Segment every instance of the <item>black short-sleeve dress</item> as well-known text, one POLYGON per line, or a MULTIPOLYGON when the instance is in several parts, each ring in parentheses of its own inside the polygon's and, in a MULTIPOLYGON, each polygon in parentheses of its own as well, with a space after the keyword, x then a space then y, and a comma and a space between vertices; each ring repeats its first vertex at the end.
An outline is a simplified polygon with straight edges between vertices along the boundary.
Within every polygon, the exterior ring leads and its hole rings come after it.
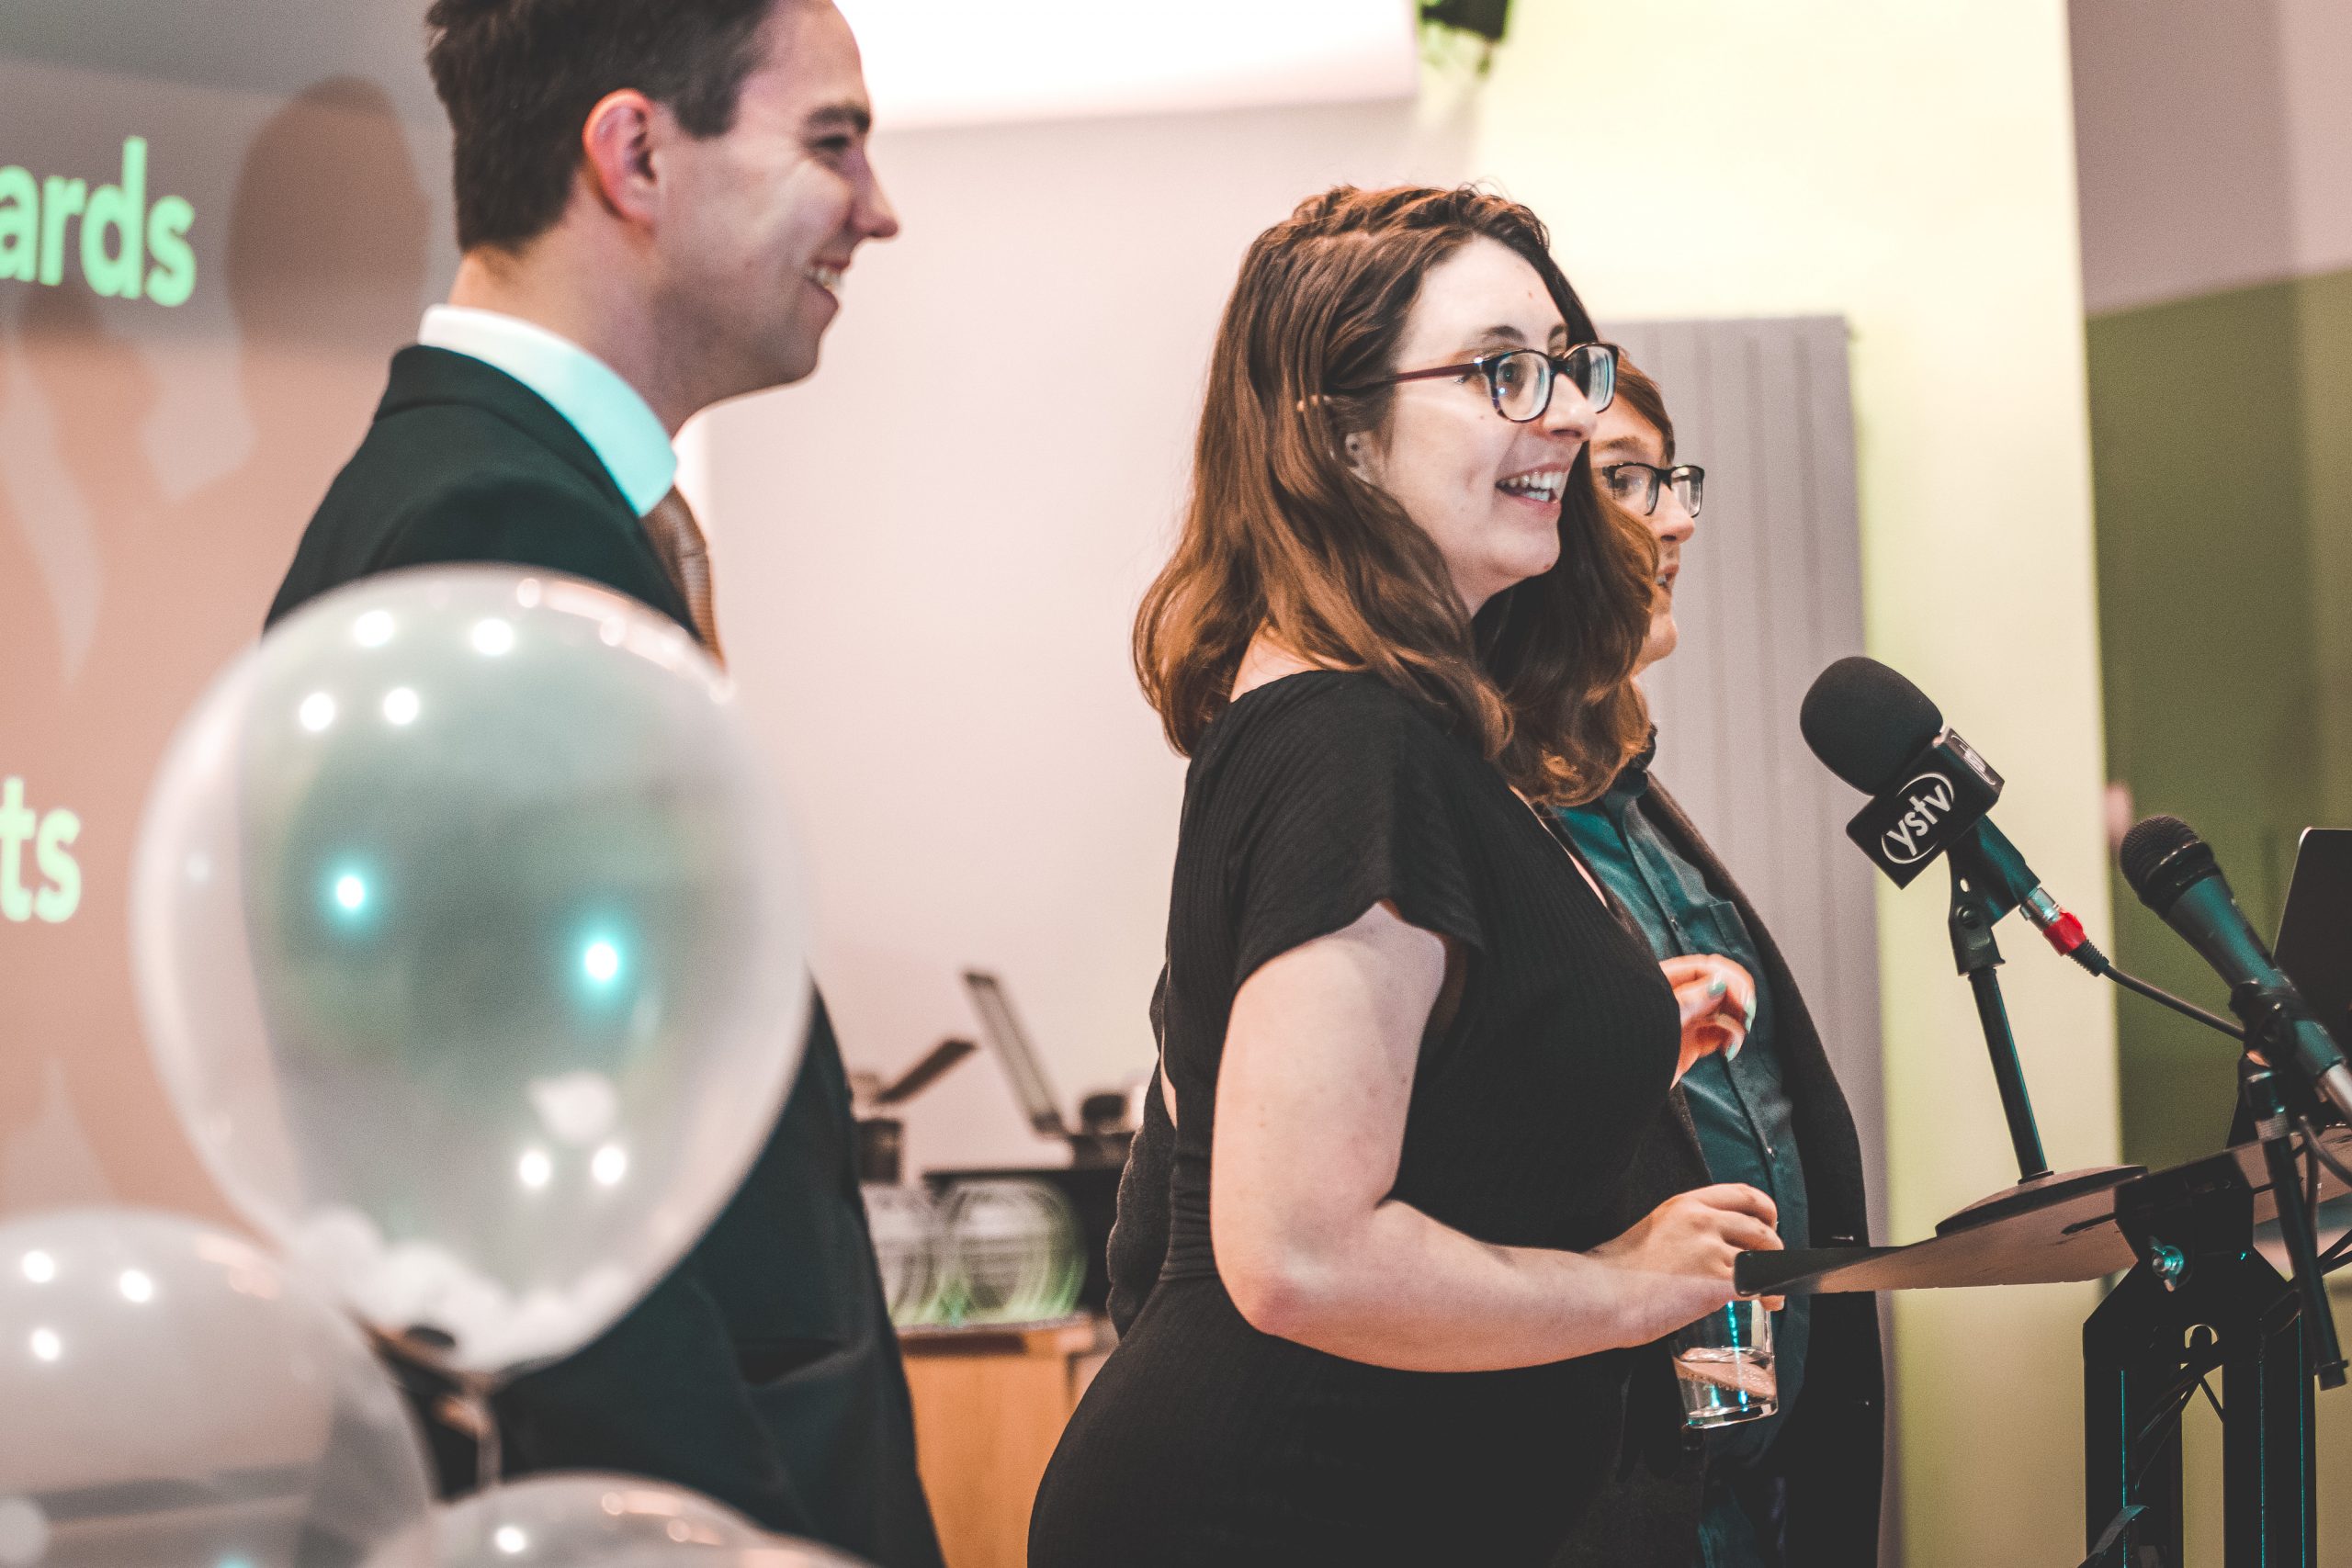
POLYGON ((1190 765, 1169 929, 1164 1059, 1178 1109, 1168 1253, 1159 1286, 1071 1418, 1032 1514, 1031 1568, 1216 1564, 1541 1563, 1565 1537, 1614 1461, 1626 1368, 1620 1353, 1495 1373, 1427 1373, 1376 1368, 1257 1332, 1239 1314, 1216 1273, 1208 1217, 1216 1083, 1232 1001, 1240 983, 1271 957, 1347 926, 1385 898, 1410 923, 1450 938, 1468 958, 1456 1015, 1422 1046, 1393 1196, 1475 1237, 1499 1245, 1585 1250, 1625 1225, 1624 1175, 1669 1089, 1679 1035, 1676 1007, 1655 959, 1585 883, 1562 847, 1491 765, 1423 706, 1371 674, 1315 671, 1245 693, 1211 724, 1190 765))

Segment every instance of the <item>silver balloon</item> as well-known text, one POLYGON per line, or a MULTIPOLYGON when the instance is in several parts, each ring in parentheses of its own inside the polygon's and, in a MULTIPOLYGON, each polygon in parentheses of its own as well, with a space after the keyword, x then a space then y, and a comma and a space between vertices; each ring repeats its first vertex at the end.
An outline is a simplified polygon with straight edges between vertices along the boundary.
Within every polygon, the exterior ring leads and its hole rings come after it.
POLYGON ((277 626, 217 682, 177 737, 151 795, 134 867, 133 946, 142 1013, 165 1082, 208 1166, 242 1213, 368 1318, 465 1373, 497 1374, 561 1356, 601 1333, 676 1262, 728 1199, 768 1134, 797 1066, 808 1011, 807 918, 789 837, 726 679, 677 626, 636 603, 570 579, 470 566, 391 573, 322 597, 277 626))
POLYGON ((88 1209, 40 1215, 0 1225, 0 1568, 424 1568, 432 1562, 430 1501, 424 1452, 404 1404, 353 1324, 246 1242, 174 1215, 88 1209))
POLYGON ((820 1546, 770 1535, 726 1507, 695 1494, 639 1477, 578 1473, 538 1476, 474 1495, 439 1511, 437 1568, 862 1568, 858 1561, 820 1546))

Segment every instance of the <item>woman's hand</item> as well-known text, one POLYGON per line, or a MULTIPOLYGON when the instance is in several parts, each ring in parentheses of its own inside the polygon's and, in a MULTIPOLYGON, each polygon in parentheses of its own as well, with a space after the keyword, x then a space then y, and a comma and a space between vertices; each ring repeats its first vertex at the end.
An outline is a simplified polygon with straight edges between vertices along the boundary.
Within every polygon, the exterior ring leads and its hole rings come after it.
POLYGON ((1666 958, 1660 966, 1675 994, 1679 1011, 1681 1031, 1679 1059, 1674 1078, 1678 1081, 1699 1059, 1721 1050, 1728 1060, 1736 1056, 1755 1020, 1757 986, 1744 967, 1731 959, 1712 953, 1666 958))
MULTIPOLYGON (((1726 1305, 1736 1294, 1733 1287, 1734 1264, 1740 1252, 1781 1249, 1776 1206, 1769 1195, 1748 1185, 1731 1183, 1694 1190, 1668 1200, 1623 1234, 1586 1255, 1623 1271, 1624 1326, 1620 1338, 1626 1345, 1647 1344, 1726 1305)), ((1767 1297, 1766 1305, 1775 1309, 1781 1303, 1767 1297)))

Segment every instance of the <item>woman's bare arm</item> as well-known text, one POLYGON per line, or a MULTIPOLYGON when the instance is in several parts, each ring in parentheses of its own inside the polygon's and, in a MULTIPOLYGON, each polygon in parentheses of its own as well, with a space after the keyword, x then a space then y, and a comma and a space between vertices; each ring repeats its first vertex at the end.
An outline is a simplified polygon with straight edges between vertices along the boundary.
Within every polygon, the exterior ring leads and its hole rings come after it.
POLYGON ((1753 1188, 1724 1184, 1677 1196, 1622 1236, 1587 1254, 1487 1245, 1391 1198, 1422 1034, 1447 976, 1446 944, 1379 904, 1346 929, 1277 956, 1249 977, 1237 994, 1217 1081, 1210 1217, 1218 1271, 1242 1315, 1260 1330, 1359 1361, 1404 1370, 1468 1371, 1542 1364, 1654 1339, 1731 1300, 1732 1261, 1738 1252, 1779 1247, 1771 1200, 1753 1188))

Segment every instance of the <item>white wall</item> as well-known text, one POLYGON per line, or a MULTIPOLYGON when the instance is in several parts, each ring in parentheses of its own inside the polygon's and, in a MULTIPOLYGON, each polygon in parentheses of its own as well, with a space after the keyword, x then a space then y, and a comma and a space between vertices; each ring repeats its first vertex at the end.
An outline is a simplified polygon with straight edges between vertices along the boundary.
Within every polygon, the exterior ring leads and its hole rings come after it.
POLYGON ((2352 8, 2339 0, 2278 0, 2290 185, 2294 209, 2294 263, 2297 276, 2352 267, 2352 8))
POLYGON ((2352 10, 2342 0, 2072 0, 2071 14, 2080 163, 2086 303, 2094 314, 2352 266, 2352 202, 2346 196, 2352 142, 2352 10))
MULTIPOLYGON (((967 964, 1001 972, 1066 1099, 1148 1072, 1154 1053, 1145 1010, 1159 961, 1182 773, 1132 678, 1126 642, 1136 602, 1170 542, 1215 322, 1248 242, 1306 194, 1342 178, 1370 184, 1456 175, 1449 130, 1394 104, 911 132, 876 138, 876 164, 906 226, 901 239, 861 254, 817 377, 802 386, 713 412, 699 430, 724 638, 812 840, 824 927, 819 964, 852 1066, 892 1070, 945 1034, 975 1032, 956 976, 967 964)), ((1029 1135, 993 1063, 974 1059, 914 1104, 908 1121, 914 1166, 1055 1159, 1061 1151, 1029 1135)))
POLYGON ((981 7, 965 0, 841 0, 840 9, 855 29, 877 118, 899 129, 1412 98, 1418 87, 1417 8, 1411 0, 1289 0, 1271 8, 1259 0, 1189 0, 1183 5, 1103 6, 1097 0, 1001 0, 981 7))

